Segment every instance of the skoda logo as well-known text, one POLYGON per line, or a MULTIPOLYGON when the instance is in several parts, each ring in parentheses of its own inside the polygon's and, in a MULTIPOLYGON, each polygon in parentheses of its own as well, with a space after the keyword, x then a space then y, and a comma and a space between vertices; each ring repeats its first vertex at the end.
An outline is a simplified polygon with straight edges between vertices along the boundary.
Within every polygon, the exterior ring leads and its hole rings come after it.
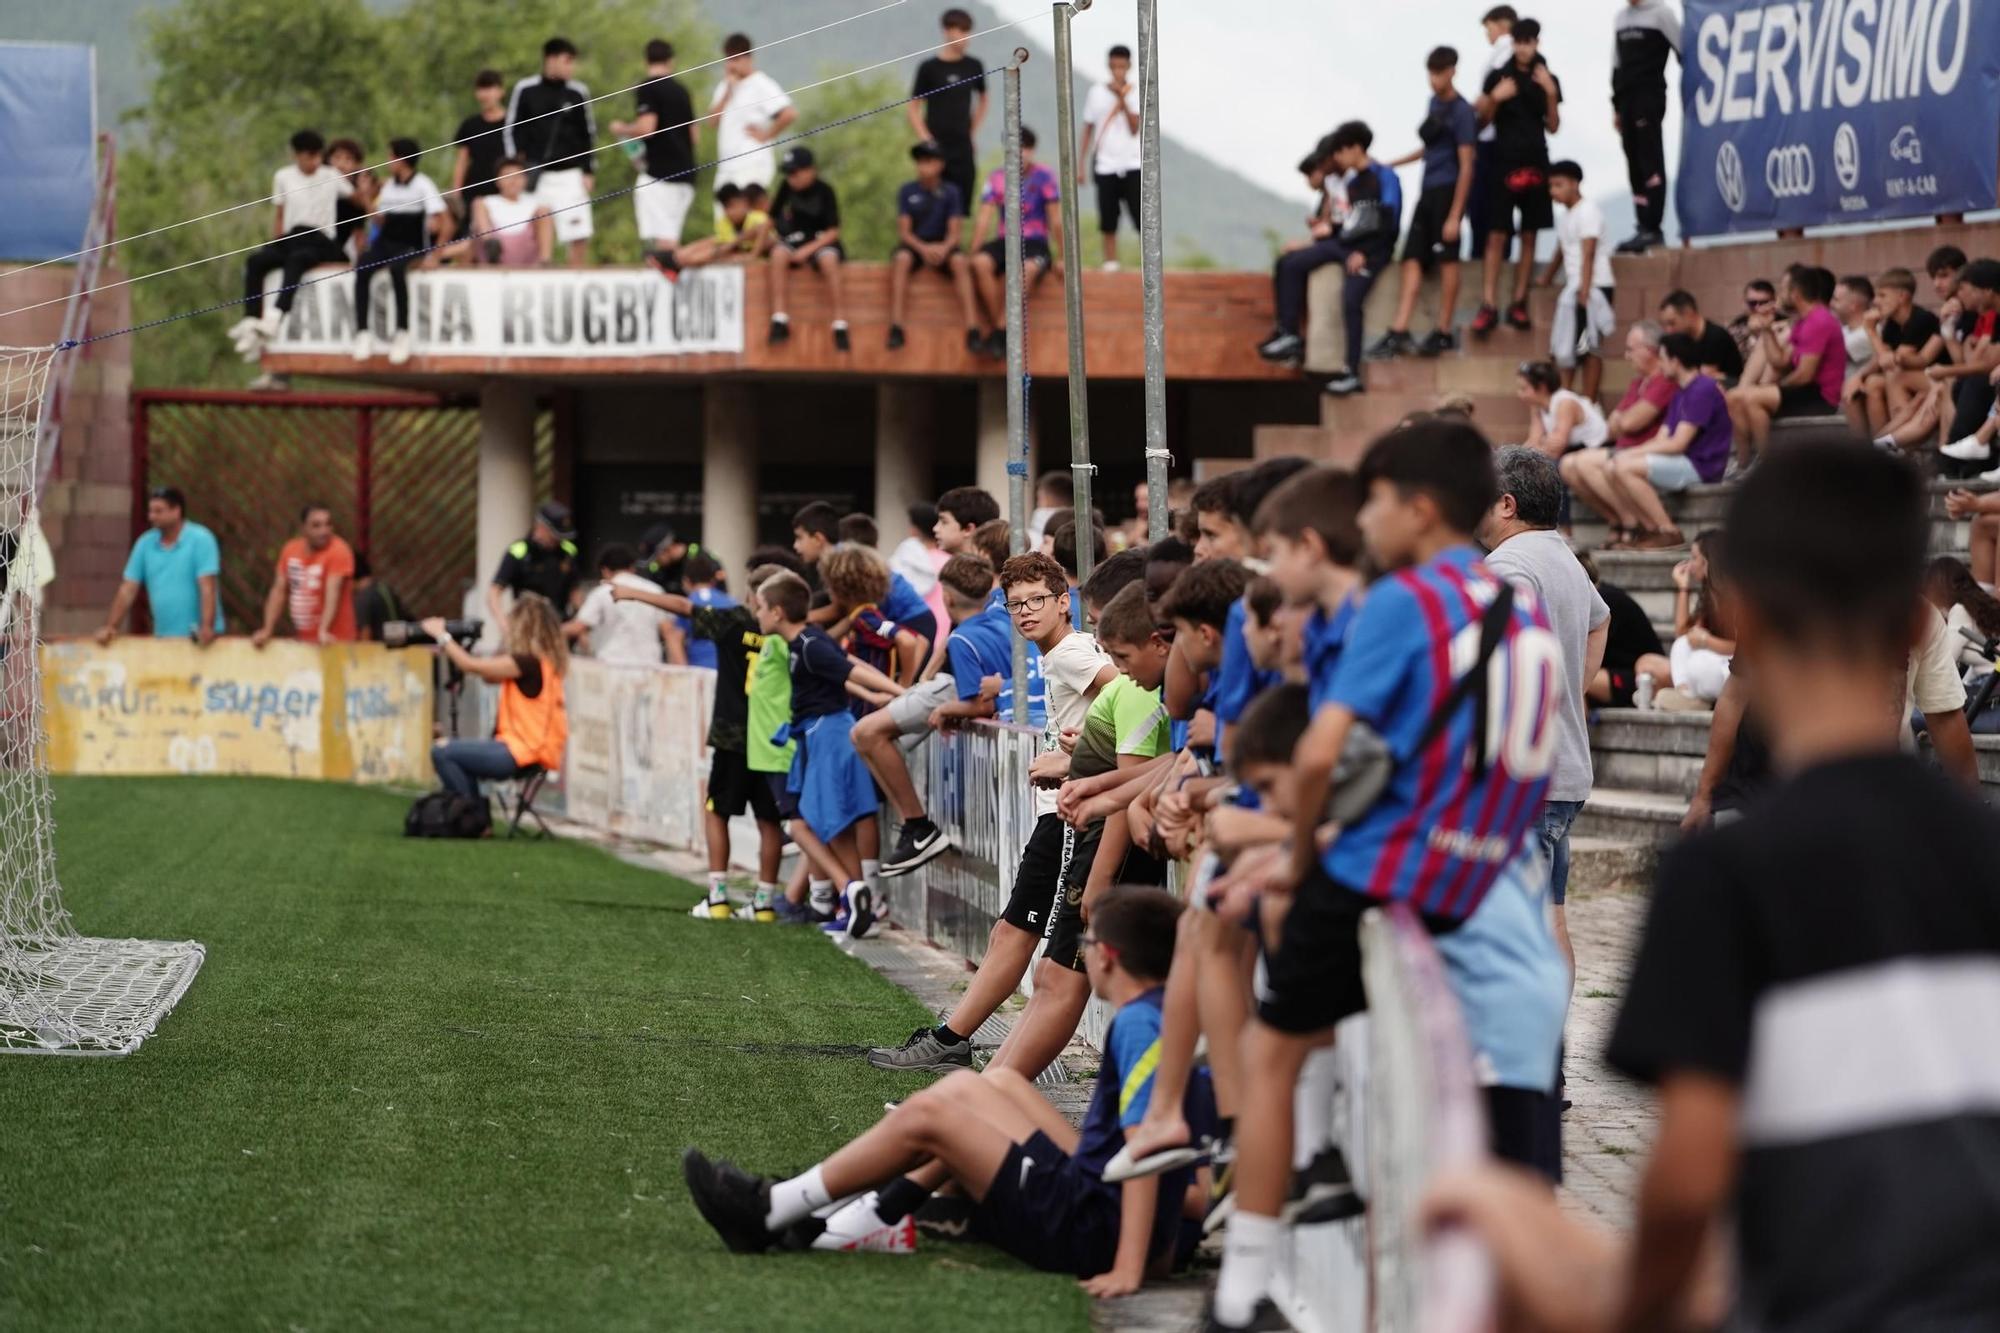
POLYGON ((1851 123, 1843 123, 1839 128, 1834 139, 1833 152, 1834 164, 1837 178, 1843 190, 1853 190, 1858 182, 1861 172, 1858 137, 1851 123))
POLYGON ((1732 212, 1741 212, 1746 202, 1745 175, 1742 160, 1733 142, 1724 142, 1717 156, 1716 165, 1716 184, 1723 201, 1732 212))
POLYGON ((1804 145, 1786 145, 1772 150, 1766 158, 1766 184, 1776 198, 1782 199, 1808 196, 1813 192, 1815 184, 1813 156, 1809 147, 1804 145))

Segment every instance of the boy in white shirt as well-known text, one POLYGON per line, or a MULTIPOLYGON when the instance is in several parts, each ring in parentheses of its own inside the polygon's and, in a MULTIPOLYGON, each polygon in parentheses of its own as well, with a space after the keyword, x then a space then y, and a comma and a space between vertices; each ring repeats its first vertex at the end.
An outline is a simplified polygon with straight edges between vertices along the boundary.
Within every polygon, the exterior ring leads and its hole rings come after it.
POLYGON ((574 641, 588 635, 593 659, 609 665, 659 666, 664 662, 663 640, 670 615, 647 601, 614 599, 614 589, 621 587, 656 596, 664 591, 655 583, 635 573, 636 558, 629 547, 613 543, 599 553, 600 583, 585 598, 575 617, 563 625, 565 636, 574 641))
POLYGON ((1596 350, 1616 329, 1613 302, 1615 280, 1605 237, 1605 221, 1599 207, 1581 196, 1582 168, 1574 161, 1560 161, 1549 167, 1549 192, 1558 209, 1555 227, 1560 248, 1543 275, 1545 284, 1552 284, 1559 263, 1566 279, 1557 303, 1551 345, 1552 358, 1561 372, 1563 388, 1574 388, 1586 399, 1595 402, 1604 366, 1596 350))
POLYGON ((1123 44, 1111 47, 1107 57, 1108 80, 1092 87, 1083 107, 1084 124, 1076 185, 1082 187, 1087 172, 1095 175, 1105 271, 1115 271, 1119 268, 1116 236, 1121 208, 1130 216, 1135 233, 1139 230, 1141 160, 1139 94, 1131 80, 1132 54, 1123 44))
POLYGON ((309 270, 318 265, 345 263, 347 258, 336 242, 336 216, 338 201, 353 194, 352 183, 324 162, 325 141, 317 131, 304 128, 290 137, 293 164, 279 169, 273 176, 272 201, 274 207, 273 240, 249 255, 245 261, 244 316, 229 330, 237 350, 246 361, 257 361, 266 345, 277 337, 283 315, 291 309, 298 286, 309 270), (273 270, 282 272, 282 282, 273 311, 264 309, 264 284, 273 270))
POLYGON ((768 186, 775 173, 777 156, 771 143, 796 121, 799 114, 783 88, 769 75, 756 68, 751 40, 740 32, 724 39, 725 75, 714 91, 708 117, 717 123, 717 160, 714 183, 715 189, 727 184, 768 186))
POLYGON ((395 329, 387 358, 392 366, 406 363, 411 355, 410 312, 407 273, 412 261, 435 245, 450 241, 453 225, 440 192, 429 177, 416 169, 421 147, 411 138, 396 138, 389 145, 392 156, 390 179, 380 188, 375 207, 381 219, 381 230, 373 245, 362 254, 355 275, 356 361, 367 361, 374 353, 369 319, 371 295, 377 268, 387 267, 396 308, 395 329))

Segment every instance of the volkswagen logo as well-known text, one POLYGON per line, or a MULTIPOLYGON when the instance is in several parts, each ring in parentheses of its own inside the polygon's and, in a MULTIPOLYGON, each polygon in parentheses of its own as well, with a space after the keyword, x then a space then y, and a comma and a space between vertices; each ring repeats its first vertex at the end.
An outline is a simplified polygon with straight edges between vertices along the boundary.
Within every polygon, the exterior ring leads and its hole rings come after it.
POLYGON ((1746 202, 1745 175, 1741 158, 1733 142, 1724 141, 1716 159, 1716 184, 1722 200, 1732 212, 1741 212, 1746 202))
POLYGON ((1786 145, 1772 150, 1766 158, 1766 184, 1776 198, 1782 199, 1807 196, 1813 193, 1815 182, 1813 157, 1810 148, 1804 145, 1786 145))
POLYGON ((1839 128, 1834 139, 1833 154, 1836 176, 1843 190, 1853 190, 1858 182, 1861 172, 1858 137, 1851 123, 1843 123, 1839 128))

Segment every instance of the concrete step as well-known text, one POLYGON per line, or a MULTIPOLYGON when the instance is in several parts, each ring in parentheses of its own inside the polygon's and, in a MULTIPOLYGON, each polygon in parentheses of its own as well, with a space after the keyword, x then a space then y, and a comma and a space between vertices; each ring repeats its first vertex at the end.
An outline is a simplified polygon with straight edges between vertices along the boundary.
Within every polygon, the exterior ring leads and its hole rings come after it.
POLYGON ((1681 797, 1691 795, 1698 781, 1707 750, 1711 717, 1709 713, 1678 713, 1628 710, 1603 710, 1592 732, 1592 755, 1596 782, 1602 787, 1617 790, 1637 790, 1681 797))
POLYGON ((1687 811, 1687 801, 1684 797, 1634 789, 1599 786, 1591 795, 1572 830, 1574 837, 1607 840, 1654 847, 1665 846, 1679 838, 1679 826, 1687 811))
POLYGON ((1643 891, 1650 889, 1659 849, 1656 844, 1620 839, 1572 836, 1570 847, 1571 863, 1568 894, 1643 891))

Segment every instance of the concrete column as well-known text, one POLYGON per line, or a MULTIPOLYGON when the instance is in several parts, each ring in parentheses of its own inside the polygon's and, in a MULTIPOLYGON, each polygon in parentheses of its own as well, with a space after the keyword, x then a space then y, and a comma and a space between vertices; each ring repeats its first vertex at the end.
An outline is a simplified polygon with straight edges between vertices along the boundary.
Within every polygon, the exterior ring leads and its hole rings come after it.
MULTIPOLYGON (((1003 378, 994 377, 978 380, 976 485, 992 494, 1002 507, 1002 516, 1007 518, 1008 480, 1006 469, 1008 457, 1006 382, 1003 378)), ((1030 511, 1033 503, 1034 480, 1037 473, 1038 437, 1032 412, 1028 418, 1029 448, 1028 486, 1030 511)))
POLYGON ((876 401, 874 514, 881 531, 883 550, 893 550, 902 538, 908 506, 918 501, 934 500, 938 494, 933 481, 933 399, 928 385, 889 381, 878 384, 876 401))
POLYGON ((477 567, 474 572, 476 587, 481 598, 508 545, 528 532, 538 498, 534 494, 534 445, 535 396, 531 387, 514 380, 489 380, 482 386, 480 400, 480 430, 477 472, 477 567))
POLYGON ((713 380, 704 388, 703 505, 701 541, 739 579, 749 555, 757 543, 757 501, 758 455, 754 404, 747 386, 713 380))

